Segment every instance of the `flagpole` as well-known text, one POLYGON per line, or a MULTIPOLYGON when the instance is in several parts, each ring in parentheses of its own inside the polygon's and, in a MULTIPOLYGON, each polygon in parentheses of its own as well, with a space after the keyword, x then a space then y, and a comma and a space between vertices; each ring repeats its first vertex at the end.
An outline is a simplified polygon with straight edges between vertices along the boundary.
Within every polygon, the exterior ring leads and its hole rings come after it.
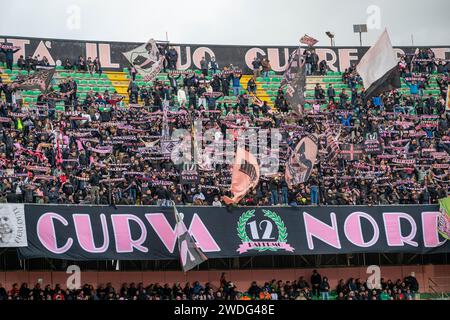
MULTIPOLYGON (((305 73, 305 68, 304 70, 305 62, 304 60, 302 63, 302 54, 301 52, 302 48, 301 41, 299 41, 298 53, 298 57, 299 61, 298 60, 299 68, 301 64, 302 65, 301 69, 303 73, 305 73)), ((304 97, 303 98, 303 103, 301 103, 301 108, 300 113, 301 111, 301 116, 305 115, 304 114, 304 97)), ((306 85, 306 74, 304 74, 305 79, 305 85, 306 85)), ((306 86, 305 86, 302 89, 303 93, 304 91, 306 86)), ((304 95, 304 93, 302 94, 304 95)))

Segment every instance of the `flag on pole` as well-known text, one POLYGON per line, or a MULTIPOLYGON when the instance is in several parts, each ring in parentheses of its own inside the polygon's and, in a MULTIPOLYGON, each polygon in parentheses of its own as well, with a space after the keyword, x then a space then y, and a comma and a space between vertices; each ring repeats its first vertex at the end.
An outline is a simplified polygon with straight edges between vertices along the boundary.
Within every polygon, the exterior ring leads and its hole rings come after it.
POLYGON ((437 226, 439 234, 443 236, 445 239, 450 240, 450 196, 447 197, 439 200, 440 208, 440 212, 438 218, 438 226, 437 226))
POLYGON ((301 54, 301 49, 300 47, 291 54, 289 61, 288 66, 284 74, 282 79, 281 86, 285 87, 286 89, 285 97, 291 109, 294 113, 299 115, 303 114, 303 107, 305 103, 305 97, 304 93, 306 84, 306 77, 304 67, 304 61, 301 54))
POLYGON ((177 208, 174 205, 174 211, 176 222, 176 226, 175 228, 176 232, 181 265, 184 272, 187 272, 208 259, 203 253, 197 246, 194 240, 187 229, 183 219, 184 218, 183 214, 178 212, 177 208))
POLYGON ((315 163, 316 163, 318 152, 318 139, 316 135, 312 134, 300 140, 295 149, 291 154, 288 161, 286 162, 285 177, 286 183, 291 187, 298 184, 306 182, 309 178, 312 172, 315 163))
POLYGON ((385 30, 377 41, 367 52, 363 57, 357 66, 357 71, 362 78, 364 86, 366 90, 366 100, 383 92, 393 90, 401 87, 400 76, 398 65, 398 60, 397 55, 392 46, 387 30, 385 30))
POLYGON ((300 40, 300 42, 307 45, 311 47, 318 43, 318 40, 305 34, 300 40))
POLYGON ((226 196, 223 197, 224 202, 228 205, 237 203, 252 189, 257 186, 260 176, 260 169, 256 157, 252 154, 244 149, 238 147, 236 153, 235 160, 232 172, 232 178, 231 191, 233 194, 233 199, 226 196))
POLYGON ((447 90, 446 106, 446 112, 450 112, 450 92, 449 88, 450 90, 450 85, 448 85, 447 90))
POLYGON ((161 70, 165 59, 165 55, 161 52, 156 41, 154 39, 150 39, 147 43, 127 52, 124 52, 123 54, 129 62, 136 70, 139 74, 143 76, 145 81, 152 81, 161 70))
POLYGON ((327 144, 326 145, 326 154, 325 158, 327 162, 334 162, 336 159, 339 152, 339 145, 338 140, 340 135, 340 131, 336 136, 332 131, 328 125, 326 125, 326 129, 325 132, 327 144))

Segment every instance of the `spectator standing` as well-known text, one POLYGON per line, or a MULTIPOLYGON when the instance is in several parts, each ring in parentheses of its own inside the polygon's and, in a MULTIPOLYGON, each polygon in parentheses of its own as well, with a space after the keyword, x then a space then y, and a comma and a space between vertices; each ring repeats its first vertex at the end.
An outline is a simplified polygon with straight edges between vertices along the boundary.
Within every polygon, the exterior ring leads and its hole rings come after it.
POLYGON ((262 67, 260 59, 256 56, 255 55, 254 61, 253 59, 252 64, 254 76, 255 80, 258 77, 260 77, 261 71, 261 67, 262 67))
POLYGON ((316 271, 318 270, 313 270, 313 274, 312 274, 311 278, 312 294, 317 297, 319 296, 320 286, 322 282, 322 278, 321 275, 316 271))

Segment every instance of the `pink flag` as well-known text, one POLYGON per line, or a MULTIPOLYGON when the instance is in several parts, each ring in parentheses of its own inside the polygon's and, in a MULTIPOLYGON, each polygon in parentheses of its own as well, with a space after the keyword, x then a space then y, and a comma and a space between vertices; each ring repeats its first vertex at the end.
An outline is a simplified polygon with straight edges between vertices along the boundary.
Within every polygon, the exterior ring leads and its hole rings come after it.
POLYGON ((314 133, 300 140, 295 149, 290 156, 286 164, 285 175, 285 180, 289 187, 300 184, 306 182, 309 178, 312 172, 314 166, 317 160, 318 148, 318 137, 314 133))
POLYGON ((244 149, 238 147, 236 152, 235 161, 232 172, 232 179, 231 190, 230 190, 233 194, 233 198, 230 198, 224 195, 223 199, 226 204, 233 204, 237 203, 252 189, 258 185, 260 174, 260 169, 257 160, 254 155, 253 155, 244 149))
POLYGON ((318 40, 305 34, 300 40, 301 43, 306 44, 309 46, 314 46, 318 41, 318 40))

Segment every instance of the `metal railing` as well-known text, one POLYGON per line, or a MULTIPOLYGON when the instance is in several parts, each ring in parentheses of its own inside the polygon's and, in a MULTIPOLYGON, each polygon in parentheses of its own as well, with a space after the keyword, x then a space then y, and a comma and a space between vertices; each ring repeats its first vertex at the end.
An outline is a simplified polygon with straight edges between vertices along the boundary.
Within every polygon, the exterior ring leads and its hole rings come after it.
POLYGON ((450 293, 450 277, 436 277, 432 278, 428 278, 428 286, 430 293, 432 293, 436 298, 444 300, 449 300, 450 298, 449 291, 450 293))

